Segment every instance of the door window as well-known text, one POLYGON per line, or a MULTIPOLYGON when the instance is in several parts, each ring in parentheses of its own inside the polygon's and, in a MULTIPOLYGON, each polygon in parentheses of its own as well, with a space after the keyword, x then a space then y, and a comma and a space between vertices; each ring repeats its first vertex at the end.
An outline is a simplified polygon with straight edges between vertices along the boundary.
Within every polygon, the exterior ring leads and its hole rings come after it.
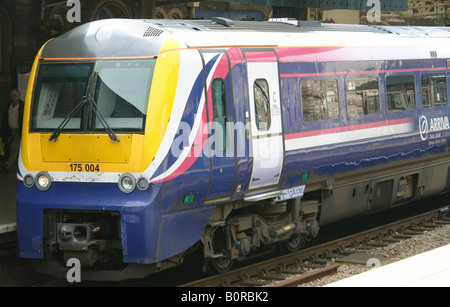
POLYGON ((269 85, 265 79, 256 79, 253 86, 254 94, 255 115, 256 125, 259 131, 267 131, 270 129, 271 121, 270 110, 270 106, 269 85))
POLYGON ((213 121, 215 126, 213 128, 220 131, 215 131, 215 148, 217 152, 224 153, 226 150, 226 121, 227 117, 226 106, 226 92, 225 83, 224 79, 220 78, 215 78, 212 83, 212 90, 213 112, 214 119, 213 121))

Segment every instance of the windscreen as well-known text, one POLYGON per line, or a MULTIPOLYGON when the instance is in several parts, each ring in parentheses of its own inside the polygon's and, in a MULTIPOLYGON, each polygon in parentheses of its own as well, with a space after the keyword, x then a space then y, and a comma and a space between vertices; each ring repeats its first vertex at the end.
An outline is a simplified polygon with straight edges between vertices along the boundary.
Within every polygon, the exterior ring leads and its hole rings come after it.
MULTIPOLYGON (((34 98, 31 116, 31 130, 35 131, 56 129, 64 119, 78 104, 86 93, 89 80, 93 70, 94 63, 78 63, 74 64, 63 63, 59 64, 40 64, 35 91, 33 97, 34 98)), ((83 110, 81 109, 73 115, 70 121, 65 128, 71 130, 80 130, 83 110)))
MULTIPOLYGON (((155 61, 104 61, 96 63, 95 72, 97 76, 95 99, 99 110, 108 124, 114 131, 134 130, 143 130, 146 116, 149 96, 155 61)), ((93 116, 93 129, 102 129, 103 127, 97 116, 93 116)))
POLYGON ((61 132, 68 131, 103 131, 106 125, 99 120, 102 116, 109 128, 116 132, 144 132, 144 127, 150 90, 156 59, 149 60, 110 60, 81 63, 42 63, 39 68, 32 108, 31 131, 55 130, 68 116, 70 119, 61 132), (87 96, 93 97, 88 101, 95 104, 99 112, 93 112, 92 104, 86 103, 74 114, 70 113, 84 102, 87 96))

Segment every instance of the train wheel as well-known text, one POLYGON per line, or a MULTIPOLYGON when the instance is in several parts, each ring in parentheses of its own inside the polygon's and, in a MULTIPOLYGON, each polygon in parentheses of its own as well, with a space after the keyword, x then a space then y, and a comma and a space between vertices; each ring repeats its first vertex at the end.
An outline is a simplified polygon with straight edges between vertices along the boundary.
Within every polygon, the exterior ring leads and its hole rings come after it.
POLYGON ((282 242, 282 248, 286 251, 291 253, 297 251, 303 247, 305 246, 305 241, 302 235, 300 234, 294 234, 288 239, 282 242))
POLYGON ((233 264, 233 260, 226 256, 221 256, 223 257, 213 258, 209 260, 208 259, 207 265, 208 271, 212 274, 220 274, 225 273, 230 270, 233 264))
POLYGON ((229 271, 233 264, 233 260, 230 255, 226 252, 227 248, 226 249, 227 243, 226 245, 227 240, 226 229, 222 227, 216 230, 213 235, 212 239, 213 249, 217 255, 215 257, 206 259, 206 267, 208 271, 212 274, 221 274, 229 271))

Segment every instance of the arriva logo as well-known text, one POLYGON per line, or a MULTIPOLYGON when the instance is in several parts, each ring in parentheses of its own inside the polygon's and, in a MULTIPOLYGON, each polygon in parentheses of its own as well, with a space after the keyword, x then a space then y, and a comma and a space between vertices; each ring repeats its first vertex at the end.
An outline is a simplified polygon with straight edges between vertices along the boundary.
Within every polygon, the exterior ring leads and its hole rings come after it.
POLYGON ((429 135, 430 134, 428 133, 441 131, 450 129, 450 127, 449 120, 447 116, 443 117, 439 117, 431 118, 429 125, 426 116, 422 115, 419 119, 419 127, 421 139, 424 141, 428 139, 429 135))

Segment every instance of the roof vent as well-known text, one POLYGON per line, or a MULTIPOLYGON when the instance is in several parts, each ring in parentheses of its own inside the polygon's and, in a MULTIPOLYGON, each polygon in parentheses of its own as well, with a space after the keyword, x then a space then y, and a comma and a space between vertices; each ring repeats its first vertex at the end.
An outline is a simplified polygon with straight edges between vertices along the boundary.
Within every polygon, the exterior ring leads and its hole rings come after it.
POLYGON ((232 27, 234 26, 234 22, 233 20, 221 17, 213 17, 211 21, 216 23, 222 25, 230 27, 232 27))
POLYGON ((165 31, 157 28, 151 27, 149 27, 145 32, 143 35, 143 37, 147 37, 158 36, 165 31))
POLYGON ((322 25, 320 21, 313 21, 297 20, 293 18, 272 18, 268 20, 272 22, 278 22, 290 24, 295 25, 299 27, 322 27, 322 25))
POLYGON ((300 27, 321 27, 322 25, 320 21, 309 21, 299 20, 297 24, 300 27))

